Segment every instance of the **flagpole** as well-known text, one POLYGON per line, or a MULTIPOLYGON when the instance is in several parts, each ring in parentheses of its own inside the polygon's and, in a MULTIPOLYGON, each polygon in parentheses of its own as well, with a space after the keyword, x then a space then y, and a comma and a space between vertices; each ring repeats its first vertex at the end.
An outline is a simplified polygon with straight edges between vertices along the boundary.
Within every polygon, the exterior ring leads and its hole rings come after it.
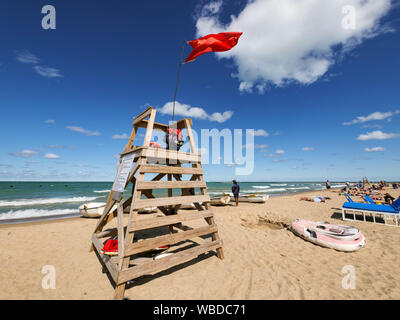
POLYGON ((186 40, 184 40, 182 45, 182 49, 180 59, 178 71, 176 85, 173 102, 173 108, 172 121, 174 121, 175 110, 175 106, 176 98, 179 82, 181 69, 183 62, 182 62, 184 50, 184 47, 186 40))

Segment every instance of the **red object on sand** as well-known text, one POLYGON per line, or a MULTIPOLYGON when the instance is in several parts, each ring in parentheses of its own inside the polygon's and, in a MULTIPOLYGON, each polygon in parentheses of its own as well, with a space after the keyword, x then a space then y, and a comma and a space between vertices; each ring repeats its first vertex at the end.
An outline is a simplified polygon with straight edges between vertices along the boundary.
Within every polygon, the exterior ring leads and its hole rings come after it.
POLYGON ((110 239, 104 244, 103 250, 102 248, 101 252, 102 254, 109 255, 117 255, 118 253, 118 240, 110 239))
POLYGON ((225 32, 221 33, 215 34, 210 34, 200 38, 194 40, 188 41, 189 45, 194 49, 190 54, 185 61, 185 63, 195 60, 199 56, 207 52, 220 52, 227 51, 233 48, 237 44, 239 39, 243 32, 225 32))

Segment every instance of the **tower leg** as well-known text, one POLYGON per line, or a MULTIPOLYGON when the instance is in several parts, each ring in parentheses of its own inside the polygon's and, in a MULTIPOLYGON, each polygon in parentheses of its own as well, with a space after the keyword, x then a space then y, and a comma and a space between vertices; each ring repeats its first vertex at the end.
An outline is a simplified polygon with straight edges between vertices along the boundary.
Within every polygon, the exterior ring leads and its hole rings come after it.
POLYGON ((124 284, 120 284, 116 286, 114 297, 114 300, 121 300, 125 297, 124 296, 125 291, 126 283, 122 283, 124 284))

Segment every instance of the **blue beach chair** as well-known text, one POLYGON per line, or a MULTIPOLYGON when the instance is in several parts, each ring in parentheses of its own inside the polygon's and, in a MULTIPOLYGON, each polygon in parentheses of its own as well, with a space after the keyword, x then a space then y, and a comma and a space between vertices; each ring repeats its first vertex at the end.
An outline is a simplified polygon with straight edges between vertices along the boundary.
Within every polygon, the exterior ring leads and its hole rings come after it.
POLYGON ((362 196, 364 200, 368 203, 375 204, 375 201, 373 199, 366 195, 364 195, 362 196))
POLYGON ((354 202, 350 196, 346 193, 344 193, 344 194, 348 200, 348 202, 354 203, 354 202))
POLYGON ((345 202, 342 207, 342 220, 356 220, 356 214, 361 214, 363 217, 363 221, 366 221, 366 214, 371 214, 369 215, 373 218, 373 222, 376 223, 376 216, 383 218, 385 225, 396 226, 400 226, 399 222, 400 210, 400 197, 390 205, 380 205, 373 203, 365 203, 349 202, 345 202), (346 212, 351 211, 353 215, 353 219, 346 218, 346 212), (389 220, 393 220, 394 224, 388 224, 387 221, 391 221, 389 220))

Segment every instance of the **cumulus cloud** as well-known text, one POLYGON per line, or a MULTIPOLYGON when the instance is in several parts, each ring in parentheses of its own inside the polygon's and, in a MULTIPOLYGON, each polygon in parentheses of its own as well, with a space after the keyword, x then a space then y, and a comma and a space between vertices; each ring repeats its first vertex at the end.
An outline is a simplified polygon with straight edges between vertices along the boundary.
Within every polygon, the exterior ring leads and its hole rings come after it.
POLYGON ((275 153, 278 154, 283 154, 286 152, 283 150, 276 150, 275 153))
POLYGON ((28 150, 24 149, 26 150, 18 151, 20 152, 10 153, 11 156, 17 157, 28 158, 32 156, 33 155, 37 154, 37 152, 32 150, 28 150))
POLYGON ((87 130, 83 128, 76 126, 67 126, 66 128, 72 131, 73 131, 86 134, 88 136, 99 136, 101 133, 97 131, 93 131, 87 130))
POLYGON ((55 120, 49 119, 50 120, 45 120, 45 123, 51 124, 55 124, 55 120))
POLYGON ((393 112, 383 112, 385 113, 379 112, 374 112, 366 116, 359 116, 355 119, 349 122, 344 122, 343 125, 351 125, 359 123, 363 123, 369 121, 379 120, 383 120, 391 117, 394 115, 400 114, 400 110, 397 110, 393 112))
POLYGON ((392 133, 385 133, 379 130, 371 132, 369 132, 366 134, 362 134, 356 139, 359 140, 363 141, 368 140, 383 140, 388 139, 395 138, 400 136, 400 134, 392 133))
MULTIPOLYGON (((232 117, 233 112, 228 110, 222 113, 216 112, 209 114, 202 108, 198 107, 193 107, 189 105, 180 103, 177 100, 175 103, 175 115, 185 117, 204 119, 221 123, 226 121, 232 117)), ((157 110, 163 114, 172 115, 173 111, 173 102, 168 102, 160 109, 157 110)))
POLYGON ((127 139, 130 137, 125 133, 121 134, 116 134, 112 136, 112 139, 127 139))
POLYGON ((369 152, 380 152, 385 151, 385 148, 383 147, 375 147, 371 148, 364 148, 364 151, 369 152))
POLYGON ((300 150, 305 151, 312 151, 315 149, 312 147, 304 147, 300 150))
POLYGON ((268 84, 282 86, 292 81, 303 84, 309 84, 314 82, 326 73, 333 64, 346 53, 350 51, 365 40, 385 32, 394 31, 390 28, 381 24, 381 19, 391 10, 392 0, 340 0, 330 1, 308 0, 299 1, 289 0, 249 0, 241 12, 236 15, 232 15, 227 23, 221 22, 220 17, 221 6, 211 5, 214 1, 210 2, 205 6, 219 8, 214 10, 203 10, 196 20, 197 37, 212 33, 235 31, 243 32, 238 45, 229 51, 215 54, 220 58, 232 58, 237 68, 237 73, 232 75, 240 80, 239 89, 242 92, 252 92, 253 87, 257 88, 259 93, 263 93, 268 84), (349 13, 343 10, 350 7, 354 9, 356 19, 354 28, 347 24, 345 28, 343 22, 348 21, 349 13))
POLYGON ((60 156, 56 154, 50 153, 46 153, 44 156, 44 158, 51 159, 56 159, 60 158, 60 156))

